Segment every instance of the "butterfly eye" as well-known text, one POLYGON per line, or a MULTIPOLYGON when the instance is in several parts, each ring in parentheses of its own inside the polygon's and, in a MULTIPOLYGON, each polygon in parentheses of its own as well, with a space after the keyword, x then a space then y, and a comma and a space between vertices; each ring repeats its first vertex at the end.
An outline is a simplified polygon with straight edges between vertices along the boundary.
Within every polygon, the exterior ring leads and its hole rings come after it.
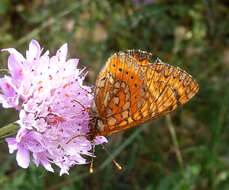
POLYGON ((122 70, 120 67, 119 69, 120 73, 122 70))

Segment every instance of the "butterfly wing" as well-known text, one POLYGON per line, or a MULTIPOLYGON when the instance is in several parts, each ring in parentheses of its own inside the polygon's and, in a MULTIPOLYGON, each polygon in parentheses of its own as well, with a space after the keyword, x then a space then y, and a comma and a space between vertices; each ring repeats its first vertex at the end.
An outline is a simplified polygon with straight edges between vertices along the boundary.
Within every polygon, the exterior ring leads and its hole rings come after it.
POLYGON ((150 64, 151 54, 139 50, 135 51, 120 52, 115 54, 109 58, 105 66, 99 74, 96 82, 95 101, 98 114, 102 121, 103 125, 102 130, 97 130, 96 135, 106 135, 119 132, 158 117, 166 114, 174 110, 191 99, 198 91, 198 85, 191 76, 180 68, 171 66, 163 63, 158 59, 153 63, 150 64))

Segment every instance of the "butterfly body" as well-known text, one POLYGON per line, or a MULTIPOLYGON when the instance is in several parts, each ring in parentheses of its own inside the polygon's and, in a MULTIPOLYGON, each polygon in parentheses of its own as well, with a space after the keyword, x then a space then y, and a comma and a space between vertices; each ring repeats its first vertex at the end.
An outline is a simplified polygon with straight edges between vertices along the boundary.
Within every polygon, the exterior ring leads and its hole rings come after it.
POLYGON ((91 108, 90 114, 91 120, 89 124, 91 138, 98 136, 104 136, 122 131, 133 127, 143 123, 149 120, 154 119, 173 111, 183 104, 190 100, 198 91, 198 85, 188 73, 179 68, 164 63, 157 59, 153 62, 151 62, 152 54, 139 50, 132 50, 128 51, 116 53, 109 58, 106 64, 97 77, 96 84, 94 102, 91 108))

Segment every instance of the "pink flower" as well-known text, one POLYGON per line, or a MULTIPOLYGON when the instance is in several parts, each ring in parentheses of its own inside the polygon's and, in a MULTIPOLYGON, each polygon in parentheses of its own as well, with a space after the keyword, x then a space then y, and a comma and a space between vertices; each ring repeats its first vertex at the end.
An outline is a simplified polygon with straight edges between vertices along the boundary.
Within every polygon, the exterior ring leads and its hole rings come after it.
MULTIPOLYGON (((6 139, 11 153, 17 150, 17 155, 16 157, 18 165, 24 168, 28 168, 30 161, 30 155, 32 152, 33 162, 37 165, 42 164, 46 170, 53 172, 52 162, 61 168, 60 175, 67 173, 68 175, 69 168, 77 164, 86 164, 89 162, 81 155, 94 156, 91 150, 94 145, 84 136, 73 138, 78 135, 84 135, 88 133, 88 125, 89 117, 88 112, 82 107, 89 108, 93 100, 93 96, 91 92, 91 87, 83 85, 83 81, 86 75, 85 69, 80 70, 76 67, 80 59, 72 59, 66 60, 68 49, 65 43, 57 52, 55 56, 50 57, 48 51, 42 55, 42 49, 36 40, 32 40, 29 45, 29 49, 26 53, 26 59, 16 50, 12 48, 2 50, 10 53, 8 60, 8 66, 11 76, 5 76, 0 79, 0 87, 2 91, 0 95, 0 101, 4 108, 14 108, 19 110, 19 120, 16 122, 21 126, 16 137, 6 139)), ((95 144, 107 143, 106 137, 96 137, 95 144)))

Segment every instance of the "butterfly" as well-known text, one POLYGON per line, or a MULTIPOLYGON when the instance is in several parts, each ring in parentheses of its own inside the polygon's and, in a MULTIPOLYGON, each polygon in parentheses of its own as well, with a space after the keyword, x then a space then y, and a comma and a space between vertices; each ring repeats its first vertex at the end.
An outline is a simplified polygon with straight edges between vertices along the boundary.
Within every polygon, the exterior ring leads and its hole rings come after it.
POLYGON ((104 136, 120 132, 136 126, 169 113, 173 111, 193 98, 199 89, 198 85, 192 77, 185 71, 179 68, 164 63, 158 58, 154 61, 152 61, 152 54, 141 50, 130 50, 126 51, 120 52, 114 54, 109 58, 97 77, 94 98, 94 102, 90 110, 90 116, 89 129, 90 139, 93 139, 97 136, 104 136))

